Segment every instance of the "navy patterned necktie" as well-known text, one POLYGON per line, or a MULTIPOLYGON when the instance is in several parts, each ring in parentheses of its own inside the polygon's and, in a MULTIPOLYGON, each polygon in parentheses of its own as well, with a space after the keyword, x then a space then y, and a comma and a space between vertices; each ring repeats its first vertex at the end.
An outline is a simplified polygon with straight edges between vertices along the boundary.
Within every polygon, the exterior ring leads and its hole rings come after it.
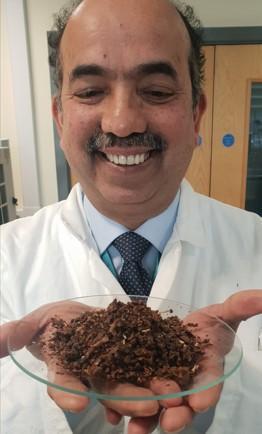
POLYGON ((145 254, 151 245, 149 241, 134 232, 129 231, 123 234, 114 240, 112 244, 120 253, 124 261, 123 266, 118 279, 121 285, 127 294, 134 295, 149 296, 153 281, 142 265, 142 261, 145 254))

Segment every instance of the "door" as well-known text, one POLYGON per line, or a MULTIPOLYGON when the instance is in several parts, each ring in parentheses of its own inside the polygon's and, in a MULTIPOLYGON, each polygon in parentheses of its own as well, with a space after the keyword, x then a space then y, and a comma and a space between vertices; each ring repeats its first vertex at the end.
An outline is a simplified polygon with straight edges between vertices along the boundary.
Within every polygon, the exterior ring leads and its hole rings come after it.
POLYGON ((262 79, 262 45, 243 45, 239 46, 217 46, 215 50, 214 99, 213 112, 213 124, 211 170, 211 183, 210 196, 240 208, 250 207, 250 200, 246 196, 246 192, 250 195, 261 196, 254 199, 257 203, 257 212, 262 211, 262 93, 261 87, 262 79))

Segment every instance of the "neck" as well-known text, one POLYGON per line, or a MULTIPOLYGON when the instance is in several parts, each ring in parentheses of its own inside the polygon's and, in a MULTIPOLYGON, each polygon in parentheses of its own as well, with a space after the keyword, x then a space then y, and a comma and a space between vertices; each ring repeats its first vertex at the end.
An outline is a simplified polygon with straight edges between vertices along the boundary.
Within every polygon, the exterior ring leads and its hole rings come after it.
POLYGON ((108 204, 102 203, 94 199, 87 194, 86 195, 94 207, 102 214, 106 217, 125 227, 130 230, 135 230, 148 220, 160 214, 170 205, 174 198, 174 196, 170 197, 169 201, 163 201, 163 203, 156 205, 154 201, 151 205, 142 203, 138 204, 115 204, 117 203, 108 204))

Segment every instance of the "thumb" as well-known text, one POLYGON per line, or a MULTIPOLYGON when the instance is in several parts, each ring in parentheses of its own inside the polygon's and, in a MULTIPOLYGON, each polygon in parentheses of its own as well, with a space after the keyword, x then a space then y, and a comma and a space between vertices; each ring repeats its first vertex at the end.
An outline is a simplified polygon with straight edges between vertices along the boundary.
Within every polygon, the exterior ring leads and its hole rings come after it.
POLYGON ((30 345, 34 337, 42 332, 48 324, 51 318, 57 315, 66 320, 69 320, 79 315, 87 310, 95 309, 75 301, 59 301, 44 305, 40 307, 23 317, 21 320, 11 321, 0 326, 0 358, 4 357, 8 355, 8 342, 11 343, 13 350, 18 350, 25 346, 30 345))
POLYGON ((9 354, 8 349, 8 345, 14 350, 19 350, 25 346, 30 344, 33 338, 39 329, 39 325, 38 321, 32 321, 19 320, 13 321, 7 323, 0 326, 0 358, 5 357, 9 354))
POLYGON ((207 308, 207 313, 212 315, 213 314, 220 317, 224 321, 236 330, 239 325, 241 321, 244 321, 254 316, 262 313, 262 289, 260 290, 245 290, 237 292, 232 295, 219 305, 214 305, 207 308))

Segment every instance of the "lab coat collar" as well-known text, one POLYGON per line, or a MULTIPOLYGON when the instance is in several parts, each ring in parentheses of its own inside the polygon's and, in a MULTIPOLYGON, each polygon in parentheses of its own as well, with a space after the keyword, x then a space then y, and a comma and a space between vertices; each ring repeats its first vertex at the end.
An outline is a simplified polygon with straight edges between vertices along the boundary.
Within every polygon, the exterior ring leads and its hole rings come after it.
POLYGON ((199 199, 202 196, 196 193, 195 193, 193 189, 189 183, 184 179, 181 184, 181 194, 179 206, 178 211, 177 219, 172 238, 174 242, 175 241, 187 242, 198 247, 202 247, 206 245, 206 233, 204 225, 203 210, 200 206, 199 199))
POLYGON ((78 238, 82 241, 88 241, 92 243, 97 248, 96 244, 92 236, 91 229, 89 225, 85 216, 83 205, 83 195, 82 188, 78 182, 72 189, 67 199, 64 203, 61 209, 61 216, 62 220, 69 230, 78 238))
MULTIPOLYGON (((176 223, 170 242, 172 244, 178 241, 187 242, 193 245, 201 247, 206 244, 206 237, 204 225, 200 208, 199 207, 199 197, 193 190, 189 183, 184 179, 181 184, 181 194, 176 223)), ((85 217, 83 206, 83 193, 80 184, 76 184, 72 189, 67 199, 64 203, 61 210, 61 216, 64 223, 72 233, 83 241, 87 241, 94 245, 95 250, 98 250, 86 218, 85 217)))

